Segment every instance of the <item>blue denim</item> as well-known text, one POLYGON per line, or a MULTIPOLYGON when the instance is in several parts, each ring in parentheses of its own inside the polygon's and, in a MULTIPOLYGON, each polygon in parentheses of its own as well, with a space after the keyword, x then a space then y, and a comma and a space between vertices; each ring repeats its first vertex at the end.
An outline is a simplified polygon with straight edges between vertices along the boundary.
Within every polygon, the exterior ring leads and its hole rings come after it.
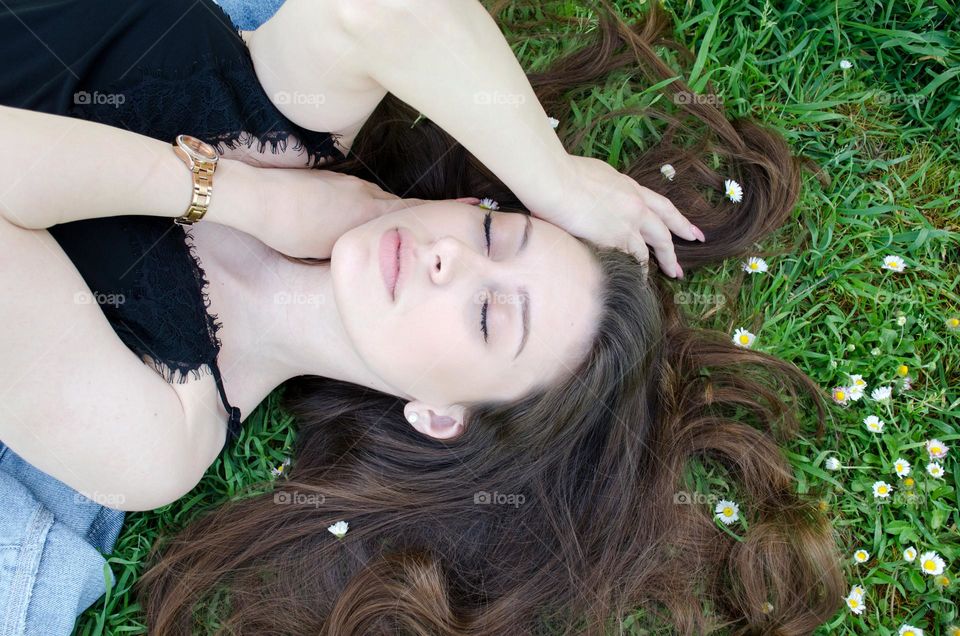
POLYGON ((269 19, 282 5, 284 0, 213 0, 219 4, 230 17, 236 27, 242 30, 254 30, 269 19))
POLYGON ((0 636, 52 636, 71 633, 77 616, 114 585, 114 578, 101 552, 110 554, 121 529, 125 513, 93 502, 73 489, 29 464, 4 444, 0 442, 0 636))

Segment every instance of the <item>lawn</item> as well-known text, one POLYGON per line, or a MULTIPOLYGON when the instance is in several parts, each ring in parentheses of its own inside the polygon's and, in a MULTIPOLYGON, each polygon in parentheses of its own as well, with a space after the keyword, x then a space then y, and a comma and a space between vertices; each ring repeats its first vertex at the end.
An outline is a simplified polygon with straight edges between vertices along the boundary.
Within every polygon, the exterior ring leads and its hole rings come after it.
MULTIPOLYGON (((802 492, 817 492, 841 536, 849 586, 862 586, 862 614, 844 607, 817 634, 896 634, 906 623, 932 634, 959 634, 960 568, 960 464, 960 328, 950 326, 960 313, 960 12, 950 0, 810 3, 705 2, 664 2, 678 24, 675 37, 696 53, 696 62, 682 71, 695 91, 710 81, 731 116, 748 114, 782 131, 796 152, 814 159, 832 179, 827 187, 808 174, 800 202, 789 224, 754 250, 768 265, 767 272, 745 273, 740 260, 701 269, 674 283, 694 324, 728 333, 744 327, 757 337, 751 346, 794 362, 826 389, 851 385, 851 375, 860 375, 867 386, 861 397, 833 405, 826 438, 798 438, 786 447, 802 492), (922 554, 933 550, 946 564, 939 577, 921 570, 922 554), (932 458, 927 442, 938 439, 947 449, 945 458, 932 458), (902 272, 883 267, 890 254, 903 260, 902 272), (893 389, 888 400, 871 397, 880 386, 893 389), (885 424, 876 432, 863 421, 873 415, 885 424), (895 461, 910 462, 910 475, 898 475, 895 461), (888 496, 874 495, 876 481, 887 484, 888 496), (927 465, 937 459, 942 476, 931 476, 927 465), (911 545, 918 556, 911 562, 904 557, 911 545), (863 563, 854 558, 858 549, 867 552, 863 563)), ((275 470, 291 452, 297 426, 279 408, 276 392, 246 421, 244 434, 187 498, 150 513, 130 513, 109 563, 118 581, 112 592, 84 613, 76 625, 79 634, 138 634, 147 630, 130 590, 156 537, 174 532, 201 511, 247 492, 269 489, 275 470)), ((589 14, 572 2, 544 4, 545 15, 561 15, 550 32, 509 31, 511 42, 525 69, 534 70, 591 29, 589 14)), ((605 159, 619 168, 653 142, 660 125, 643 117, 622 117, 589 128, 577 153, 605 159)), ((573 114, 575 125, 585 127, 612 108, 650 104, 657 94, 637 80, 622 76, 599 91, 575 96, 573 114)), ((628 19, 642 10, 643 2, 618 1, 617 6, 628 19)), ((723 496, 723 484, 705 472, 702 477, 723 496)), ((646 633, 628 619, 626 633, 646 633)))

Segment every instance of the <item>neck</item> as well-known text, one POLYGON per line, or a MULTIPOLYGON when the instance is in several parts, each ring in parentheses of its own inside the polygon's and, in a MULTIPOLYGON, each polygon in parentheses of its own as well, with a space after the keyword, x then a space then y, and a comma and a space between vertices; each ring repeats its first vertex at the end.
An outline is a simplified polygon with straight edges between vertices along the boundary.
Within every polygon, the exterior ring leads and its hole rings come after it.
MULTIPOLYGON (((218 332, 222 345, 218 360, 228 398, 246 416, 274 389, 288 379, 303 375, 314 375, 353 383, 394 395, 399 394, 370 371, 356 352, 340 318, 334 295, 329 262, 311 265, 290 261, 251 237, 234 235, 230 241, 216 240, 216 249, 202 255, 209 285, 210 310, 217 315, 223 327, 218 332), (246 247, 233 241, 247 242, 246 247)), ((197 248, 204 247, 195 232, 197 248)))

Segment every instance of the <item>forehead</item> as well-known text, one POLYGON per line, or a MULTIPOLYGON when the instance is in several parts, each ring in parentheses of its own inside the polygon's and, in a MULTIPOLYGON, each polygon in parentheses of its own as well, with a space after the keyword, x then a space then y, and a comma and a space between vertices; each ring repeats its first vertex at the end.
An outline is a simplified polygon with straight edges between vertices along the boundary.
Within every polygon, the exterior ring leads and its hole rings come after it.
POLYGON ((512 256, 519 244, 528 217, 532 223, 527 248, 518 256, 509 258, 509 282, 503 291, 512 299, 519 286, 528 292, 529 334, 522 353, 516 358, 512 357, 521 341, 521 329, 512 330, 514 341, 505 353, 498 384, 502 399, 518 397, 531 388, 572 372, 593 335, 599 318, 602 271, 594 255, 586 245, 562 229, 544 220, 518 213, 495 211, 493 216, 500 235, 494 229, 494 241, 502 240, 510 246, 506 249, 512 256))

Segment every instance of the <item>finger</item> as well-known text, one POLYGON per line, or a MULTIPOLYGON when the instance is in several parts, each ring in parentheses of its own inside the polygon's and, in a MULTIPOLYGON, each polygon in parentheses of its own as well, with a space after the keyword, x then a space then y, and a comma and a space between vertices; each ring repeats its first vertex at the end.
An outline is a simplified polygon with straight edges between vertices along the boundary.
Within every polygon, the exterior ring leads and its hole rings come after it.
POLYGON ((642 237, 638 234, 634 234, 629 237, 626 251, 634 256, 641 264, 648 265, 649 259, 649 250, 642 237))
POLYGON ((672 237, 667 227, 658 216, 652 214, 647 216, 646 222, 641 225, 640 232, 645 240, 653 249, 662 270, 669 276, 680 278, 682 273, 675 252, 672 237))
POLYGON ((472 205, 476 205, 480 203, 481 199, 476 197, 462 197, 455 199, 455 201, 472 205))
POLYGON ((704 240, 702 232, 685 217, 667 197, 656 192, 638 185, 641 189, 642 196, 648 207, 656 213, 673 233, 688 240, 704 240))

